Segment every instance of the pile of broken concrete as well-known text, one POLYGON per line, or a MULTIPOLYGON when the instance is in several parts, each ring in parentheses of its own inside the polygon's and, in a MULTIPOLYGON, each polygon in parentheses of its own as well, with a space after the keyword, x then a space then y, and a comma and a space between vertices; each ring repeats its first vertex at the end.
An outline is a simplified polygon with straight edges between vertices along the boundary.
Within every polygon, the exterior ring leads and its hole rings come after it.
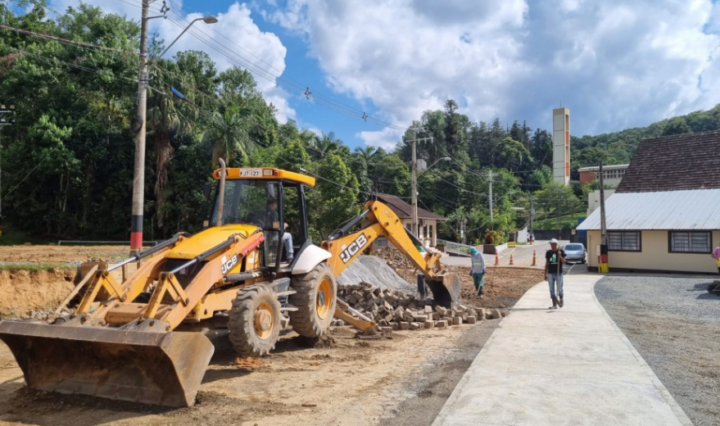
MULTIPOLYGON (((499 309, 468 307, 459 304, 450 309, 440 306, 433 306, 433 300, 429 298, 421 299, 414 295, 390 289, 378 288, 366 283, 355 285, 338 286, 338 298, 346 302, 354 309, 373 320, 382 328, 388 328, 392 330, 414 330, 436 328, 444 329, 451 325, 475 324, 479 321, 501 318, 507 315, 507 311, 499 309)), ((335 320, 333 325, 338 326, 346 325, 342 320, 335 320)))

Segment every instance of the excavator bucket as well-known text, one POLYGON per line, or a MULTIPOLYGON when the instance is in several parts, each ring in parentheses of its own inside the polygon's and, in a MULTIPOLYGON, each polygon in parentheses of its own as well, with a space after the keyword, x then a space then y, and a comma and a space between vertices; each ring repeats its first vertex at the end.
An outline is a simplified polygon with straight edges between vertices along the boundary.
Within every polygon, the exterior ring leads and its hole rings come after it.
POLYGON ((462 286, 459 277, 453 273, 445 273, 447 274, 438 275, 433 278, 427 277, 425 281, 432 291, 434 300, 438 305, 450 308, 459 303, 462 286))
POLYGON ((103 327, 67 326, 28 322, 1 321, 0 326, 0 338, 8 345, 21 368, 28 386, 35 389, 71 394, 84 394, 105 398, 176 407, 192 406, 214 349, 212 344, 203 334, 188 332, 164 332, 133 331, 103 327))

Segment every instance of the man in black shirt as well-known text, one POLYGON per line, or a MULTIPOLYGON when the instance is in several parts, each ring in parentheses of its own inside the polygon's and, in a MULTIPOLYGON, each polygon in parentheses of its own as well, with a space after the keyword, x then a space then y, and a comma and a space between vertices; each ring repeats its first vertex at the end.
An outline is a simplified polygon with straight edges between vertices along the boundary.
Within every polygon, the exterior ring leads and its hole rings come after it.
POLYGON ((557 309, 558 306, 562 308, 563 306, 563 283, 562 266, 565 262, 565 254, 564 250, 558 248, 558 242, 556 239, 552 239, 550 243, 551 249, 546 252, 545 279, 549 284, 550 294, 553 304, 553 306, 549 309, 557 309), (557 296, 556 293, 556 284, 557 286, 557 296))

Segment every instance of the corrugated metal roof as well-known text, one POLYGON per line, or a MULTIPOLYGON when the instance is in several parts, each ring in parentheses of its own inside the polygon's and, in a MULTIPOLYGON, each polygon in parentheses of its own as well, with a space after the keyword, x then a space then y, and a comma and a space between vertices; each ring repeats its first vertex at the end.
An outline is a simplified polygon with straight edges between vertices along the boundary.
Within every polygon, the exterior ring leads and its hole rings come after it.
MULTIPOLYGON (((656 192, 628 193, 615 193, 606 200, 606 226, 608 230, 720 230, 720 189, 706 189, 704 190, 687 190, 656 192)), ((600 230, 600 209, 596 209, 577 229, 581 230, 600 230)))

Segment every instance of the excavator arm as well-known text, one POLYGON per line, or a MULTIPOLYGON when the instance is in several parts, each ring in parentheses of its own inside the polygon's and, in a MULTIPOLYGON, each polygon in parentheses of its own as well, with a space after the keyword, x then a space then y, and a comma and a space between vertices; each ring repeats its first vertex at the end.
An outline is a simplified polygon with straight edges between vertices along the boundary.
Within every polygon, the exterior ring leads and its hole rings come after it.
POLYGON ((370 201, 365 204, 365 210, 362 214, 350 221, 343 227, 335 231, 327 240, 322 243, 322 247, 332 254, 328 262, 336 277, 379 237, 384 236, 419 270, 425 275, 425 279, 433 294, 434 299, 437 304, 449 307, 457 303, 461 292, 461 284, 459 279, 456 275, 443 271, 439 260, 441 255, 436 252, 421 252, 417 247, 420 243, 414 236, 406 231, 397 215, 386 205, 378 201, 370 201), (360 223, 361 230, 347 235, 349 230, 360 223))

